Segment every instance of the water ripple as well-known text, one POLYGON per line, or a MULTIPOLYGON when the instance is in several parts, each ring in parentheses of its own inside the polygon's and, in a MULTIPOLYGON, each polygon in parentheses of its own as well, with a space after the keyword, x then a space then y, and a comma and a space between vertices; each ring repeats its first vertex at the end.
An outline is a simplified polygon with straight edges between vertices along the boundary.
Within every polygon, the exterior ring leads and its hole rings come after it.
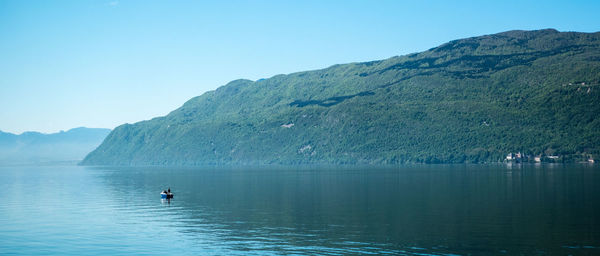
POLYGON ((407 170, 245 170, 142 168, 107 168, 64 167, 0 167, 0 187, 11 191, 11 195, 0 202, 0 254, 35 254, 104 255, 108 254, 191 255, 428 255, 599 254, 600 248, 592 238, 600 236, 596 213, 600 208, 600 176, 597 169, 523 168, 508 177, 502 169, 484 168, 472 170, 464 167, 448 170, 427 167, 407 170), (174 189, 175 199, 161 202, 158 193, 168 187, 174 189))

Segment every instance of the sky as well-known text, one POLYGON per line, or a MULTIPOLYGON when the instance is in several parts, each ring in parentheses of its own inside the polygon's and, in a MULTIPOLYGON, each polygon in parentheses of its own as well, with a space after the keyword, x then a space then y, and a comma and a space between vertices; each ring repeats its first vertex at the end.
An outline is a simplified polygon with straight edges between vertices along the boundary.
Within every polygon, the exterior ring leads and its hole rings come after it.
POLYGON ((526 30, 554 28, 560 31, 600 32, 600 1, 511 1, 430 1, 424 0, 310 1, 192 1, 162 0, 158 1, 108 0, 39 1, 1 0, 0 5, 0 130, 18 134, 28 130, 50 133, 77 127, 113 128, 124 123, 132 123, 167 114, 191 98, 240 78, 255 80, 276 75, 324 68, 336 64, 376 60, 427 50, 451 40, 517 29, 526 30))

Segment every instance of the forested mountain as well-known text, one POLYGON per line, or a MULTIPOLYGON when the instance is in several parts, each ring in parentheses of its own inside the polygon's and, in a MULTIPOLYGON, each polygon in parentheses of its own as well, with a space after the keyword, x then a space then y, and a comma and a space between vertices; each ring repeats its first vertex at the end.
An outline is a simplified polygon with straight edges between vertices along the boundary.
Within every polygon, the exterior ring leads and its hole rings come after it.
POLYGON ((10 133, 0 132, 0 164, 22 164, 45 163, 66 162, 81 161, 86 155, 97 147, 110 132, 110 129, 90 128, 79 127, 69 130, 51 134, 45 134, 37 132, 25 132, 19 135, 10 133))
POLYGON ((113 130, 102 144, 85 158, 82 165, 180 165, 235 164, 388 164, 411 162, 439 163, 490 162, 502 161, 507 153, 519 151, 529 155, 557 155, 564 161, 585 160, 600 153, 600 33, 560 32, 548 29, 533 31, 513 31, 452 41, 423 52, 376 61, 335 65, 325 69, 281 75, 256 81, 237 80, 190 100, 166 116, 131 124, 124 124, 113 130))

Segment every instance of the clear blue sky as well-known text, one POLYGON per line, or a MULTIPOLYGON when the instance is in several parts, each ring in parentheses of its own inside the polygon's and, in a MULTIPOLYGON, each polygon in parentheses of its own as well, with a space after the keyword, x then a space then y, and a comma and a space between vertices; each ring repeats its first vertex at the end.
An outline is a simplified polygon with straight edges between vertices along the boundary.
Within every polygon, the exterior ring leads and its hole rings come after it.
POLYGON ((515 29, 555 28, 561 31, 595 32, 600 30, 600 1, 377 1, 216 1, 212 2, 167 0, 155 1, 108 0, 104 1, 41 1, 1 0, 0 8, 0 130, 16 133, 27 131, 55 132, 81 126, 113 128, 124 123, 132 123, 167 114, 190 98, 239 78, 256 79, 270 77, 277 74, 324 68, 333 64, 373 60, 425 50, 454 39, 494 33, 515 29))

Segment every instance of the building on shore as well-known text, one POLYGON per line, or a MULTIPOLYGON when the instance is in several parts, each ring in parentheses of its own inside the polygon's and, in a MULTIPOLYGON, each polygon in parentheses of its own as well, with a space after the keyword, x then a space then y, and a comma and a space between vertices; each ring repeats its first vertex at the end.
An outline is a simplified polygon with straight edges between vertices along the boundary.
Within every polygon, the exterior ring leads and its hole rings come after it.
POLYGON ((526 156, 520 152, 516 152, 518 153, 510 153, 506 156, 505 160, 511 162, 513 161, 518 163, 526 160, 526 156))

